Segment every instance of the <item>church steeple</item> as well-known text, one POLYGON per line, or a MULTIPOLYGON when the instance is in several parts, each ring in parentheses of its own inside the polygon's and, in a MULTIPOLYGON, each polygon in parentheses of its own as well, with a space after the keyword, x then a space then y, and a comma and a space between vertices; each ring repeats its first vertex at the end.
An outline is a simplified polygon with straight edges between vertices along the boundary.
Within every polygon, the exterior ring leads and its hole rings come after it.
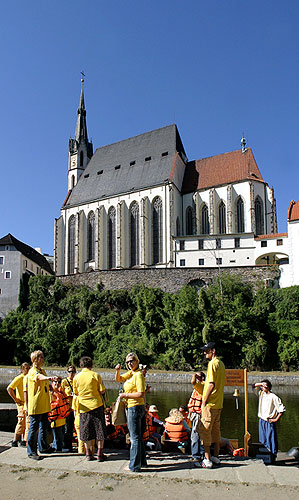
POLYGON ((93 147, 92 142, 89 142, 88 138, 86 118, 86 112, 84 98, 84 74, 82 71, 81 86, 81 90, 79 106, 77 112, 77 120, 76 124, 75 137, 74 139, 70 138, 69 143, 68 179, 68 190, 71 190, 75 186, 93 154, 93 147))
POLYGON ((84 79, 83 77, 84 73, 82 74, 81 83, 81 90, 80 101, 79 106, 77 112, 77 119, 75 135, 75 140, 79 142, 81 138, 82 139, 86 139, 88 141, 87 127, 86 120, 86 112, 84 100, 84 79))

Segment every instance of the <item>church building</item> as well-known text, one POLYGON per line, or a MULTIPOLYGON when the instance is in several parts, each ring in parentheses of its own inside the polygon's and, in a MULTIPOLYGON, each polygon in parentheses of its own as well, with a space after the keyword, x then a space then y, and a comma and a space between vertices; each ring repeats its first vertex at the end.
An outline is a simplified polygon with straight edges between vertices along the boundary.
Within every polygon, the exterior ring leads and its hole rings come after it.
MULTIPOLYGON (((188 160, 177 126, 173 124, 112 144, 99 147, 93 154, 93 146, 88 138, 83 83, 81 79, 81 93, 74 139, 69 140, 68 171, 68 192, 61 209, 61 216, 55 220, 55 242, 54 257, 56 275, 64 275, 82 273, 94 270, 189 267, 225 267, 254 265, 263 261, 261 251, 256 252, 258 237, 270 235, 275 238, 277 232, 276 205, 273 191, 263 179, 251 149, 246 147, 245 138, 241 142, 241 149, 203 159, 188 160)), ((267 264, 279 261, 280 255, 276 252, 268 257, 267 264)))

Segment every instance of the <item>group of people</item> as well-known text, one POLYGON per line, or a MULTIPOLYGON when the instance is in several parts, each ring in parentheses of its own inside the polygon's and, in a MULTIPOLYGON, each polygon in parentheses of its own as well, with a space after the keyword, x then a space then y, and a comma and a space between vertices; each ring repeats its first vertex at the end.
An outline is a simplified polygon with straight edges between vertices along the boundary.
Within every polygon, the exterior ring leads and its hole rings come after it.
MULTIPOLYGON (((80 371, 77 375, 75 366, 69 365, 67 378, 56 377, 48 377, 43 368, 44 358, 42 351, 34 351, 31 355, 31 369, 28 363, 21 364, 21 374, 16 377, 6 389, 17 405, 18 419, 12 446, 27 446, 28 457, 35 460, 40 460, 43 453, 61 452, 71 452, 74 435, 78 438, 78 453, 85 453, 87 461, 94 460, 101 462, 107 459, 103 452, 105 439, 122 443, 130 443, 130 457, 128 471, 138 472, 147 465, 145 448, 159 450, 167 441, 176 443, 179 450, 184 453, 190 442, 192 458, 195 466, 210 468, 220 463, 219 454, 221 444, 220 423, 225 381, 225 368, 223 362, 218 358, 215 342, 210 342, 200 348, 208 361, 207 375, 202 372, 192 374, 192 381, 193 390, 187 407, 173 408, 164 422, 160 421, 156 405, 149 406, 146 402, 146 393, 149 389, 145 384, 146 369, 141 365, 137 355, 133 351, 126 356, 126 372, 121 374, 121 364, 115 366, 115 381, 123 384, 123 390, 119 395, 119 399, 126 404, 126 425, 114 426, 112 420, 112 408, 107 405, 106 390, 100 375, 92 369, 92 359, 86 355, 80 359, 80 371), (53 436, 52 446, 48 445, 48 432, 50 424, 53 436)), ((275 457, 277 453, 277 441, 276 422, 281 416, 285 409, 278 397, 271 392, 271 383, 266 380, 254 385, 260 389, 259 413, 260 423, 260 442, 269 448, 275 457)))

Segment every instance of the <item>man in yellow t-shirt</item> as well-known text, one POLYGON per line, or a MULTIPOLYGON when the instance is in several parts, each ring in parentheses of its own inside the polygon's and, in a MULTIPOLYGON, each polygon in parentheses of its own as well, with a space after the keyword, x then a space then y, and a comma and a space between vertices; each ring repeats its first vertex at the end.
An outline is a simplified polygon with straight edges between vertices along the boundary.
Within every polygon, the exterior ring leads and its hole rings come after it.
POLYGON ((32 367, 28 373, 27 384, 28 406, 28 414, 30 417, 30 425, 27 442, 27 450, 28 458, 38 460, 41 458, 37 453, 37 444, 40 453, 46 453, 51 452, 51 448, 47 445, 48 413, 50 410, 49 385, 49 380, 53 379, 47 376, 45 371, 42 368, 44 361, 44 356, 41 350, 36 350, 31 355, 32 367))
POLYGON ((219 453, 221 436, 220 431, 220 417, 223 404, 223 399, 225 380, 225 367, 222 361, 217 357, 216 350, 216 346, 214 342, 209 342, 201 348, 209 361, 203 394, 201 420, 199 432, 204 447, 205 457, 201 465, 204 468, 213 468, 213 463, 219 465, 220 461, 218 457, 219 453), (214 457, 210 453, 210 446, 214 442, 214 457))
POLYGON ((7 390, 8 393, 17 405, 18 414, 17 415, 18 421, 15 429, 14 438, 12 442, 12 447, 17 447, 20 439, 20 446, 26 446, 25 438, 24 436, 25 432, 26 418, 24 408, 24 402, 25 404, 23 386, 24 376, 26 376, 30 368, 29 364, 26 362, 21 365, 21 372, 18 376, 14 378, 12 382, 8 385, 7 390))

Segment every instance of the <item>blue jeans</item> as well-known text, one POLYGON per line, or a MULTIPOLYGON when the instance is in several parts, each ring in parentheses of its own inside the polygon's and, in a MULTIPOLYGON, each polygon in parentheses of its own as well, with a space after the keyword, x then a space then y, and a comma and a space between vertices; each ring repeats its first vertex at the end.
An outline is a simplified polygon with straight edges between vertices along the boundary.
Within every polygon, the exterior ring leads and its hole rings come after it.
POLYGON ((197 427, 197 422, 199 417, 196 416, 192 421, 191 440, 191 453, 193 458, 202 458, 200 457, 204 455, 204 450, 201 444, 199 435, 195 430, 196 425, 197 427))
POLYGON ((48 420, 48 413, 44 413, 42 414, 30 415, 30 426, 28 434, 27 443, 27 451, 28 455, 37 454, 37 445, 40 452, 42 452, 48 448, 47 438, 48 420))
POLYGON ((73 429, 74 431, 74 414, 72 410, 69 415, 66 419, 66 424, 65 424, 63 448, 69 451, 72 451, 73 429))
POLYGON ((146 465, 146 457, 144 443, 142 437, 146 427, 145 410, 144 405, 139 405, 132 407, 128 408, 127 413, 127 423, 129 431, 131 444, 130 451, 130 458, 129 469, 135 472, 139 471, 142 466, 146 465))
POLYGON ((259 442, 263 444, 272 454, 275 458, 276 458, 278 450, 278 442, 276 422, 272 423, 262 420, 264 419, 259 419, 259 442))
POLYGON ((57 451, 62 451, 64 438, 65 426, 66 425, 62 425, 62 426, 52 428, 53 434, 53 440, 52 447, 57 451))

